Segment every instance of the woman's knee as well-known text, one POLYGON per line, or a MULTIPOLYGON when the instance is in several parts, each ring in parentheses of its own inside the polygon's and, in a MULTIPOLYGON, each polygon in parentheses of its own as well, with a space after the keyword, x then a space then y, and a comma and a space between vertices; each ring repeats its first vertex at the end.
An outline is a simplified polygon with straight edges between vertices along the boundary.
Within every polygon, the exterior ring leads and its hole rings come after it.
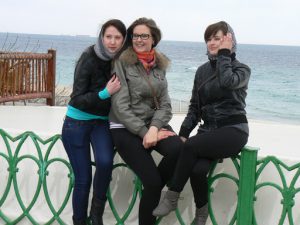
POLYGON ((183 149, 184 144, 179 137, 180 136, 171 136, 173 137, 169 137, 163 144, 163 145, 158 146, 161 147, 163 149, 161 153, 166 157, 173 158, 178 158, 178 157, 183 149))
POLYGON ((78 189, 85 192, 89 192, 91 185, 92 181, 92 177, 91 175, 85 176, 76 176, 75 174, 75 181, 74 188, 78 189))
POLYGON ((102 155, 96 158, 95 159, 96 164, 96 168, 102 169, 109 168, 113 166, 113 155, 111 154, 105 154, 107 155, 102 155))

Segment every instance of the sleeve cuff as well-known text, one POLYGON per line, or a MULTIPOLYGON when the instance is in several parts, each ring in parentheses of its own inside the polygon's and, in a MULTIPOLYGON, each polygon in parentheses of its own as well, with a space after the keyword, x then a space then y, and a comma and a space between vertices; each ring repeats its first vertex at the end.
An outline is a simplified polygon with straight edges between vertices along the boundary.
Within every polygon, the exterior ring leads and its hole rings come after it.
POLYGON ((189 138, 190 130, 189 130, 186 128, 182 126, 181 126, 180 130, 179 135, 180 136, 187 138, 189 138))
POLYGON ((154 119, 156 120, 152 120, 150 126, 154 126, 158 128, 159 131, 163 126, 163 124, 160 120, 154 119))
POLYGON ((138 134, 142 139, 148 131, 148 129, 145 125, 144 127, 142 127, 138 134))
POLYGON ((103 100, 104 100, 111 97, 106 87, 105 89, 104 89, 98 93, 99 98, 103 100))
POLYGON ((223 48, 225 49, 220 49, 218 52, 218 56, 220 56, 221 55, 230 57, 230 56, 231 53, 229 49, 223 48))

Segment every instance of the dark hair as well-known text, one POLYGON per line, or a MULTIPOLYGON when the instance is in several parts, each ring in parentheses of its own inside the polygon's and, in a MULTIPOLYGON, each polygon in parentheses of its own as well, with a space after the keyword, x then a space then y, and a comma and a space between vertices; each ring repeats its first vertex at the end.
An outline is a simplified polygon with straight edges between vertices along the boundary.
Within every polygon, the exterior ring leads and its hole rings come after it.
POLYGON ((143 17, 136 20, 131 24, 127 30, 127 41, 126 39, 127 44, 131 46, 132 44, 132 36, 134 28, 139 25, 144 25, 148 27, 150 29, 151 35, 153 38, 154 42, 152 46, 153 47, 154 47, 158 44, 161 39, 162 35, 160 30, 153 19, 143 17))
POLYGON ((220 30, 222 31, 224 35, 226 35, 228 31, 228 27, 226 22, 225 21, 222 21, 215 23, 208 26, 205 31, 204 35, 204 39, 206 43, 210 37, 214 35, 220 30))
POLYGON ((103 36, 107 28, 111 26, 115 27, 122 35, 124 39, 126 36, 126 27, 123 22, 117 19, 112 19, 110 20, 109 20, 103 24, 101 29, 100 34, 103 36))

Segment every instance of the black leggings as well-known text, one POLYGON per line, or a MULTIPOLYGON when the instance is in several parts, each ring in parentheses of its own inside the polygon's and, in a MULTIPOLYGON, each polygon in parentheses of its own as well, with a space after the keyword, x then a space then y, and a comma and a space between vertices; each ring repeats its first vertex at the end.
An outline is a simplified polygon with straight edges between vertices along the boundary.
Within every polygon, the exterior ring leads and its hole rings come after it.
POLYGON ((200 132, 196 135, 190 138, 185 142, 184 147, 179 157, 171 184, 170 190, 178 192, 182 191, 188 179, 190 178, 191 185, 193 190, 195 203, 197 208, 200 208, 208 202, 208 193, 207 174, 210 168, 212 160, 226 158, 234 156, 238 154, 247 142, 249 135, 233 127, 224 127, 206 132, 200 132))
POLYGON ((139 207, 139 225, 154 225, 156 219, 152 214, 152 212, 159 202, 161 191, 164 186, 172 177, 180 151, 183 146, 183 143, 178 136, 172 136, 158 142, 154 148, 149 149, 145 149, 142 144, 142 140, 140 137, 133 134, 126 129, 122 128, 118 129, 111 129, 111 131, 115 145, 119 154, 127 165, 128 165, 141 180, 143 185, 143 191, 139 207), (151 154, 152 149, 164 156, 157 167, 151 154))

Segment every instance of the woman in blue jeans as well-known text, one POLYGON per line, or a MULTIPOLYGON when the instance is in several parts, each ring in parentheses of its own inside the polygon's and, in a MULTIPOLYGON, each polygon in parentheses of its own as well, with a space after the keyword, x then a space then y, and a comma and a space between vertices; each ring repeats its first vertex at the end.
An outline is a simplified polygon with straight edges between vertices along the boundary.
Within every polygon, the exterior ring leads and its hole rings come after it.
POLYGON ((83 225, 87 224, 87 214, 89 194, 92 180, 92 167, 91 162, 90 147, 92 147, 94 158, 96 165, 96 170, 93 181, 93 195, 90 216, 93 225, 103 225, 102 217, 105 206, 106 198, 106 194, 111 177, 114 156, 113 145, 109 129, 108 116, 110 108, 110 96, 117 92, 120 88, 120 82, 116 76, 111 76, 111 62, 113 58, 123 45, 126 34, 126 26, 119 20, 113 19, 108 21, 103 25, 98 39, 96 44, 89 47, 84 51, 78 61, 75 69, 73 89, 67 111, 62 131, 62 140, 75 175, 75 182, 72 201, 73 207, 73 221, 74 225, 83 225))

